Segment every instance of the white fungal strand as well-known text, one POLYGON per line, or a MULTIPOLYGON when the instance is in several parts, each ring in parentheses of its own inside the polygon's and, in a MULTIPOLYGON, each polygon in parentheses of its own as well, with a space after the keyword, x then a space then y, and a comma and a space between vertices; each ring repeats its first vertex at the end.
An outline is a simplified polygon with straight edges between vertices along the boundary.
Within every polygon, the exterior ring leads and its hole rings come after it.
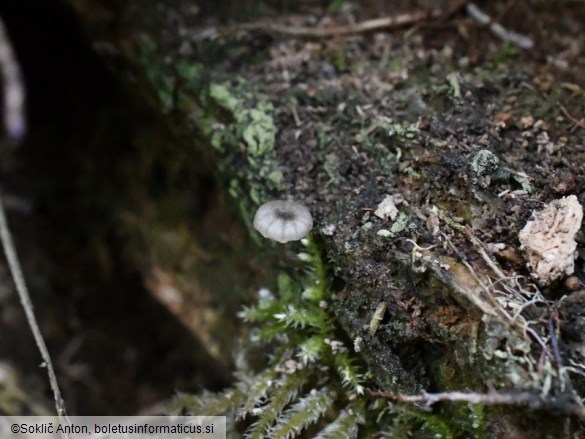
POLYGON ((280 200, 276 200, 263 204, 257 211, 253 223, 255 229, 265 237, 276 241, 282 243, 299 240, 306 236, 312 228, 313 224, 312 216, 309 211, 304 205, 290 201, 280 200))

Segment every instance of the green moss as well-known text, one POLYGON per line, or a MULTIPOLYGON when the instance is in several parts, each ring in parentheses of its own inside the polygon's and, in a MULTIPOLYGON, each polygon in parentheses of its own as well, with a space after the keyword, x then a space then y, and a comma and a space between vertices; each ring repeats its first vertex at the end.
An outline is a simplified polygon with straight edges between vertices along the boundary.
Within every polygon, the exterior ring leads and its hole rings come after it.
POLYGON ((244 308, 240 314, 243 320, 253 325, 253 340, 244 343, 261 344, 272 347, 271 359, 263 370, 252 374, 244 369, 239 372, 240 379, 233 388, 215 396, 205 394, 190 399, 183 395, 172 407, 172 411, 197 410, 198 414, 217 414, 236 413, 238 418, 250 420, 245 437, 256 438, 264 437, 263 432, 272 437, 295 437, 319 421, 324 420, 332 426, 329 430, 342 431, 348 428, 356 428, 348 424, 347 416, 357 416, 356 410, 365 406, 365 397, 363 393, 363 378, 359 370, 358 359, 353 356, 343 342, 337 339, 333 317, 326 304, 331 294, 326 285, 325 268, 315 243, 310 240, 306 242, 307 252, 303 259, 309 263, 303 274, 292 277, 282 272, 277 276, 278 296, 263 292, 256 305, 244 308), (330 372, 323 375, 324 369, 330 372))
MULTIPOLYGON (((294 275, 282 272, 277 276, 278 294, 263 293, 256 304, 243 309, 240 316, 253 327, 253 338, 244 343, 270 347, 272 355, 263 369, 253 373, 249 370, 238 371, 239 380, 233 388, 215 396, 208 393, 198 396, 181 396, 172 407, 172 412, 185 411, 200 414, 237 416, 242 422, 241 426, 246 438, 281 437, 293 438, 308 430, 315 436, 319 431, 320 437, 372 437, 384 433, 385 437, 401 438, 408 434, 418 438, 436 438, 483 437, 483 409, 465 404, 441 404, 435 413, 427 413, 410 404, 395 404, 365 395, 364 387, 372 377, 362 373, 361 360, 343 341, 336 338, 337 324, 328 305, 333 295, 327 285, 327 273, 317 245, 313 240, 308 240, 302 259, 308 264, 305 270, 294 275)), ((453 374, 454 368, 445 366, 443 380, 452 384, 460 377, 453 374)))

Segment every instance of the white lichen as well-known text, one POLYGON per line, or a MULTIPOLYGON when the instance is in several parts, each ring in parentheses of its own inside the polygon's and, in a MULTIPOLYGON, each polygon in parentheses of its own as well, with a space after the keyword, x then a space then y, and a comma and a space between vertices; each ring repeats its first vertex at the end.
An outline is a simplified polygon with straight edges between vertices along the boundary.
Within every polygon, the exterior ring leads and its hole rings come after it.
POLYGON ((548 203, 543 210, 533 212, 532 218, 519 233, 519 240, 528 262, 528 266, 534 279, 542 286, 547 285, 565 275, 571 275, 574 271, 574 262, 577 244, 574 237, 580 229, 583 217, 583 209, 576 196, 572 195, 548 203))
POLYGON ((403 197, 399 193, 394 195, 387 195, 379 204, 374 212, 374 215, 381 219, 385 220, 389 218, 393 221, 395 221, 399 213, 397 206, 404 201, 403 197))

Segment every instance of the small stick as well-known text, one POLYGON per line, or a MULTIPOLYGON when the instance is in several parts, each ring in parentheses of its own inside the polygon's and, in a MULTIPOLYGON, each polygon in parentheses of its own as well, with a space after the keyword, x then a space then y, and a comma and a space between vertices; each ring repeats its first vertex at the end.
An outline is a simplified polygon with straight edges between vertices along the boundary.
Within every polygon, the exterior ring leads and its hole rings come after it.
POLYGON ((423 11, 419 11, 414 13, 403 14, 364 21, 353 24, 328 27, 306 27, 288 26, 267 22, 244 23, 225 29, 229 33, 241 30, 270 32, 283 35, 296 37, 313 38, 328 37, 346 35, 369 32, 385 29, 392 29, 420 22, 429 16, 423 11))
POLYGON ((491 17, 484 12, 473 2, 469 2, 466 6, 467 14, 483 25, 487 25, 491 32, 499 38, 505 41, 524 49, 530 49, 534 46, 534 42, 530 37, 511 31, 507 30, 500 24, 492 20, 491 17))
POLYGON ((0 196, 0 238, 12 277, 28 322, 47 371, 51 388, 53 393, 56 408, 58 416, 62 424, 71 425, 67 416, 63 399, 58 384, 57 379, 48 350, 33 311, 33 305, 26 285, 25 280, 18 258, 11 234, 8 227, 4 207, 0 196))
POLYGON ((559 107, 564 116, 568 119, 573 123, 573 125, 570 130, 571 134, 577 127, 581 128, 585 128, 585 119, 583 118, 582 117, 579 121, 573 116, 571 114, 566 108, 563 104, 559 103, 559 107))
POLYGON ((423 403, 428 407, 440 401, 465 402, 472 404, 497 405, 517 405, 528 406, 532 408, 542 408, 547 407, 556 408, 566 413, 575 415, 585 420, 585 409, 581 404, 563 403, 558 401, 542 398, 538 393, 523 391, 502 393, 493 391, 486 393, 468 392, 452 391, 454 392, 431 393, 423 392, 417 395, 407 395, 396 392, 366 390, 369 396, 379 397, 409 403, 423 403))
POLYGON ((27 127, 25 113, 25 89, 20 68, 1 19, 0 20, 0 75, 3 85, 4 111, 4 129, 9 138, 15 141, 19 141, 26 133, 27 127))

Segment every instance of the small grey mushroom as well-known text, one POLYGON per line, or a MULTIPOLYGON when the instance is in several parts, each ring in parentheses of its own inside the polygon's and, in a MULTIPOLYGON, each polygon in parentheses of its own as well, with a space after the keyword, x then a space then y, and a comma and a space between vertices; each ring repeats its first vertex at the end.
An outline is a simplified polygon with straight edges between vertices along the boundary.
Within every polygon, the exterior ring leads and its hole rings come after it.
POLYGON ((313 224, 312 216, 309 211, 304 205, 294 202, 283 200, 274 200, 266 203, 260 206, 255 215, 253 223, 255 229, 265 237, 276 241, 282 243, 299 240, 306 236, 312 228, 313 224))

